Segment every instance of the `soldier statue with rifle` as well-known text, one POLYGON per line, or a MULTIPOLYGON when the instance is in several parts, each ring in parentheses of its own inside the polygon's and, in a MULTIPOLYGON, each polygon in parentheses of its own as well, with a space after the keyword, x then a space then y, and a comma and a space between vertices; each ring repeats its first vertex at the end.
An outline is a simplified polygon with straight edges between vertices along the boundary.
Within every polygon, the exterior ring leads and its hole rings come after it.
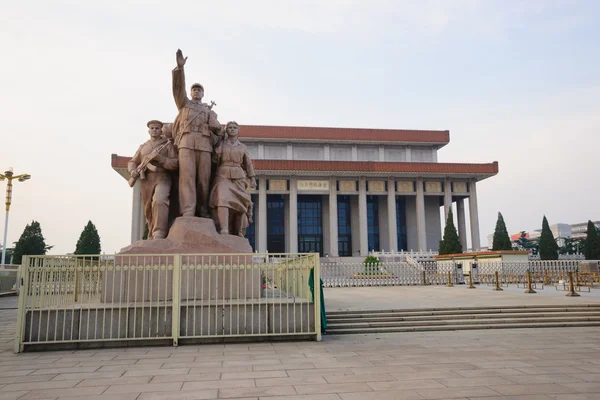
POLYGON ((128 170, 131 176, 129 183, 132 187, 139 178, 141 184, 141 190, 144 213, 148 226, 148 239, 164 239, 168 233, 169 211, 169 196, 171 189, 171 175, 169 171, 176 170, 178 166, 177 149, 166 137, 162 136, 163 122, 152 120, 147 123, 151 139, 141 145, 128 164, 128 170))

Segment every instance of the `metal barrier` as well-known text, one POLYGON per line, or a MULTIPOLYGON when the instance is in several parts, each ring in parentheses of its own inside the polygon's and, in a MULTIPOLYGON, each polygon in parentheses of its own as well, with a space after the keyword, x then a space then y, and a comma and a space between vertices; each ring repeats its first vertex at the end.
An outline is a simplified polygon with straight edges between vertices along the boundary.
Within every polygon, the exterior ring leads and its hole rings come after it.
MULTIPOLYGON (((325 287, 391 286, 406 285, 448 285, 448 272, 453 283, 469 283, 469 273, 463 273, 458 263, 448 262, 423 261, 419 262, 407 260, 402 262, 383 262, 371 264, 357 263, 331 262, 322 264, 322 276, 325 287)), ((531 281, 533 285, 556 285, 561 281, 568 281, 568 272, 577 272, 579 267, 580 260, 536 261, 488 261, 483 259, 478 261, 477 269, 472 278, 475 284, 479 283, 491 285, 495 285, 495 273, 499 273, 498 287, 510 284, 527 285, 527 271, 531 272, 531 281)), ((593 287, 594 283, 598 283, 593 273, 582 274, 582 284, 593 287)))
POLYGON ((17 291, 17 285, 19 269, 19 265, 9 264, 0 264, 0 293, 8 293, 17 291))
POLYGON ((180 340, 276 336, 311 336, 321 340, 320 293, 317 286, 313 296, 309 283, 311 273, 318 286, 320 271, 319 256, 315 254, 214 254, 178 255, 117 255, 100 259, 96 256, 25 256, 22 268, 22 283, 17 320, 16 352, 23 351, 24 346, 64 343, 88 343, 111 342, 115 344, 128 344, 133 341, 170 341, 176 346, 180 340))

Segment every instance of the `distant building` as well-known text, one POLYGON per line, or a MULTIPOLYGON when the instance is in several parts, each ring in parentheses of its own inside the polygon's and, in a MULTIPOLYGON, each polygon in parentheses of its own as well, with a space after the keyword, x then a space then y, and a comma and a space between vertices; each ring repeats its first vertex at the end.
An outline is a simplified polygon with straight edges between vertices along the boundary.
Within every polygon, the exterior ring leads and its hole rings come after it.
MULTIPOLYGON (((476 187, 478 182, 498 174, 498 163, 475 164, 466 162, 456 163, 442 163, 437 160, 438 150, 450 142, 449 131, 434 131, 241 125, 240 138, 247 147, 254 164, 258 187, 251 192, 254 208, 254 222, 246 229, 250 245, 259 252, 315 252, 332 257, 367 256, 370 251, 437 250, 442 236, 440 208, 446 213, 455 207, 458 234, 463 248, 467 248, 467 213, 469 218, 471 240, 476 251, 480 243, 476 187)), ((142 238, 145 225, 139 180, 133 191, 132 243, 142 238)), ((128 157, 113 155, 111 161, 113 169, 126 179, 130 177, 127 168, 128 157)))
MULTIPOLYGON (((564 239, 571 238, 581 239, 582 238, 586 238, 587 234, 587 222, 583 222, 581 223, 572 224, 560 223, 550 225, 550 229, 559 246, 563 246, 565 241, 564 239)), ((525 238, 533 240, 540 238, 542 229, 537 229, 532 232, 525 232, 525 238)), ((521 236, 521 232, 510 235, 511 242, 516 242, 521 236)), ((488 241, 488 247, 493 248, 493 234, 487 235, 488 241)), ((596 229, 600 229, 600 221, 593 221, 596 229)))

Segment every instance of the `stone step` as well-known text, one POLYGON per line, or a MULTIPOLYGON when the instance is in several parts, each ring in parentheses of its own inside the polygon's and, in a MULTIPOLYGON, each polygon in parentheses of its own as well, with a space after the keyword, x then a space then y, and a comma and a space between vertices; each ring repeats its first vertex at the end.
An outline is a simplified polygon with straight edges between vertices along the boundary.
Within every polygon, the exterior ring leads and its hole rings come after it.
POLYGON ((460 307, 446 307, 424 308, 400 308, 388 309, 366 310, 335 310, 327 311, 327 315, 333 315, 353 313, 386 313, 409 312, 421 312, 438 311, 479 310, 496 310, 519 309, 542 308, 570 309, 573 308, 596 308, 600 309, 600 303, 598 304, 582 304, 564 305, 546 304, 530 305, 510 306, 460 307))
POLYGON ((475 314, 439 315, 413 316, 397 316, 379 317, 375 316, 371 317, 355 318, 337 318, 333 319, 327 318, 328 325, 351 323, 391 322, 400 321, 424 321, 447 320, 482 319, 531 318, 554 317, 562 317, 566 318, 575 317, 600 317, 600 309, 599 311, 581 312, 574 311, 572 312, 559 312, 551 313, 547 312, 535 313, 526 312, 518 313, 475 314))
POLYGON ((546 307, 542 306, 530 307, 511 307, 493 307, 487 308, 483 307, 475 308, 459 308, 437 309, 388 310, 381 310, 347 311, 342 312, 336 311, 327 311, 327 318, 332 320, 340 318, 356 318, 379 317, 410 316, 447 315, 482 314, 505 313, 542 312, 587 312, 600 311, 600 306, 550 306, 546 307))
POLYGON ((358 328, 333 330, 327 329, 327 335, 350 334, 392 333, 399 332, 439 331, 466 330, 493 329, 537 328, 572 327, 593 327, 600 326, 600 321, 588 321, 586 322, 548 322, 544 323, 540 322, 527 322, 496 324, 481 324, 459 325, 444 325, 422 326, 391 327, 385 328, 358 328))
POLYGON ((419 326, 454 325, 471 325, 476 324, 495 325, 519 323, 523 322, 530 323, 573 322, 600 322, 600 316, 590 317, 539 317, 531 316, 528 318, 484 319, 478 320, 448 320, 426 321, 407 321, 385 322, 359 323, 335 324, 328 324, 327 331, 333 331, 343 329, 381 328, 394 327, 419 326))

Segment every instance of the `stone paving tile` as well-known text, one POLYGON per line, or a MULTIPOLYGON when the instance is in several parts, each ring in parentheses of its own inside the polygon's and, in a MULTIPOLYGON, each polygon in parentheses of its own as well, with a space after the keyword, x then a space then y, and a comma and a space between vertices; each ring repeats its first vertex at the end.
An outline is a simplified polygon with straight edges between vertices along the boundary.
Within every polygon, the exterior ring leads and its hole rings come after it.
POLYGON ((502 385, 507 384, 509 385, 515 383, 510 381, 503 377, 492 376, 492 377, 463 378, 448 378, 450 379, 438 378, 434 380, 447 387, 468 387, 479 386, 502 385))
POLYGON ((288 375, 291 377, 310 376, 315 376, 338 375, 355 375, 350 369, 346 368, 331 368, 327 369, 315 368, 312 369, 287 370, 286 370, 288 375))
POLYGON ((526 374, 530 374, 534 375, 535 374, 539 375, 544 374, 567 374, 586 373, 587 371, 581 367, 568 366, 564 366, 558 365, 560 366, 542 367, 516 368, 516 369, 526 374))
POLYGON ((64 381, 51 381, 33 382, 21 383, 9 384, 3 387, 2 391, 6 391, 7 392, 11 391, 28 390, 45 389, 68 388, 75 387, 81 380, 66 380, 64 381))
POLYGON ((598 400, 600 397, 599 393, 580 393, 576 394, 554 394, 548 395, 548 397, 554 400, 598 400))
POLYGON ((450 363, 446 364, 438 363, 428 364, 412 365, 409 367, 417 371, 438 370, 446 370, 467 369, 477 369, 477 367, 467 363, 450 363))
POLYGON ((267 378, 255 379, 255 383, 257 387, 268 386, 286 386, 291 385, 295 386, 298 385, 321 384, 327 384, 328 382, 321 376, 307 376, 303 377, 297 377, 275 378, 267 378))
POLYGON ((367 383, 373 390, 378 391, 409 389, 431 388, 429 389, 440 388, 444 388, 445 386, 439 383, 434 380, 428 379, 424 379, 422 380, 393 381, 379 382, 369 382, 367 383))
POLYGON ((127 370, 123 376, 125 377, 142 376, 149 376, 170 375, 175 375, 188 374, 190 370, 189 368, 160 369, 153 368, 151 369, 131 370, 127 370))
POLYGON ((564 386, 555 384, 514 384, 512 385, 489 386, 489 388, 501 394, 506 395, 521 395, 542 394, 563 393, 567 393, 575 391, 564 386))
POLYGON ((77 387, 96 386, 102 386, 109 385, 107 386, 128 384, 129 385, 140 384, 144 384, 148 383, 152 377, 148 376, 141 377, 129 377, 107 378, 89 379, 85 379, 78 384, 77 387))
MULTIPOLYGON (((53 380, 63 380, 78 379, 82 380, 84 379, 105 378, 118 377, 122 376, 125 372, 124 370, 118 370, 116 371, 89 372, 81 373, 66 373, 57 375, 53 380)), ((39 376, 44 376, 43 374, 39 376)))
POLYGON ((390 372, 389 374, 399 381, 414 380, 424 379, 447 378, 462 378, 462 376, 458 374, 454 371, 446 370, 432 370, 430 371, 417 371, 400 373, 394 372, 390 372))
POLYGON ((15 400, 20 398, 24 395, 28 393, 28 391, 17 391, 13 392, 0 392, 0 400, 15 400))
POLYGON ((260 378, 284 378, 289 376, 285 371, 253 371, 251 372, 225 372, 221 374, 221 379, 225 380, 226 379, 248 379, 255 378, 253 379, 260 378))
POLYGON ((543 374, 541 375, 526 375, 508 376, 505 378, 513 383, 520 384, 550 383, 563 383, 582 382, 585 380, 577 378, 575 375, 553 374, 543 374))
POLYGON ((302 362, 304 363, 290 364, 286 364, 264 365, 255 365, 251 367, 252 370, 257 371, 262 371, 285 370, 292 370, 313 369, 317 369, 313 363, 302 362))
POLYGON ((571 383, 562 383, 561 385, 568 388, 573 389, 571 390, 575 392, 598 393, 600 399, 600 382, 594 382, 571 383))
POLYGON ((183 383, 181 390, 186 391, 196 390, 213 389, 223 389, 227 388, 244 387, 255 387, 255 383, 254 379, 244 379, 242 380, 218 380, 210 381, 188 382, 183 383))
MULTIPOLYGON (((125 394, 119 394, 92 396, 86 396, 84 400, 136 400, 141 393, 127 393, 125 394)), ((57 399, 60 400, 80 400, 82 397, 62 396, 57 399)))
POLYGON ((551 400, 552 398, 547 395, 519 395, 515 396, 503 396, 481 397, 470 397, 469 400, 551 400))
POLYGON ((366 374, 389 373, 414 373, 416 370, 409 366, 379 366, 381 367, 361 368, 351 368, 352 373, 357 375, 366 374))
MULTIPOLYGON (((283 396, 263 397, 259 400, 341 400, 340 395, 336 394, 319 394, 317 395, 301 395, 283 396)), ((237 400, 242 400, 241 398, 237 400)))
POLYGON ((236 367, 202 367, 190 368, 189 374, 197 374, 212 373, 235 372, 252 371, 254 367, 250 366, 240 366, 236 367))
POLYGON ((163 375, 157 376, 152 377, 151 383, 174 382, 189 382, 198 381, 217 380, 221 380, 221 373, 217 373, 195 374, 167 375, 163 375))
POLYGON ((324 379, 329 383, 350 383, 357 382, 355 383, 364 382, 392 381, 396 381, 396 378, 388 374, 364 374, 362 375, 340 375, 324 376, 324 379))
POLYGON ((295 386, 296 391, 300 394, 324 394, 328 393, 361 392, 366 392, 374 390, 367 384, 365 383, 342 383, 340 384, 310 385, 301 385, 295 386))
POLYGON ((196 400, 213 399, 217 399, 218 395, 218 390, 214 389, 215 390, 203 390, 191 392, 156 393, 143 393, 138 396, 135 400, 196 400))
POLYGON ((504 376, 523 375, 524 373, 515 369, 509 368, 501 368, 499 369, 493 369, 471 370, 454 370, 452 371, 461 376, 471 378, 499 376, 504 376))
POLYGON ((491 389, 484 387, 463 387, 459 388, 443 388, 421 389, 415 389, 416 392, 426 399, 439 400, 444 399, 463 398, 461 397, 474 398, 488 396, 498 396, 499 393, 491 389))
POLYGON ((18 399, 21 400, 33 400, 52 399, 60 397, 74 397, 82 399, 92 395, 101 395, 108 387, 106 386, 94 386, 96 387, 74 388, 50 389, 32 390, 18 399))
POLYGON ((56 374, 48 375, 36 375, 22 376, 6 377, 2 377, 2 375, 0 372, 0 384, 4 385, 5 384, 17 383, 34 382, 40 382, 47 381, 51 380, 57 376, 56 374))
POLYGON ((423 397, 413 390, 396 390, 392 391, 367 392, 351 393, 341 393, 340 396, 343 400, 366 400, 364 399, 373 400, 422 400, 423 397))
POLYGON ((293 386, 275 386, 273 387, 249 387, 241 388, 219 389, 219 398, 228 398, 251 397, 256 397, 281 396, 285 396, 296 395, 297 393, 293 386))
POLYGON ((585 374, 571 374, 571 376, 578 379, 582 381, 596 382, 600 382, 600 374, 587 374, 583 373, 585 374))
POLYGON ((111 386, 106 390, 105 394, 133 393, 154 392, 176 392, 180 390, 183 384, 179 382, 173 383, 156 383, 134 384, 124 384, 111 386))

